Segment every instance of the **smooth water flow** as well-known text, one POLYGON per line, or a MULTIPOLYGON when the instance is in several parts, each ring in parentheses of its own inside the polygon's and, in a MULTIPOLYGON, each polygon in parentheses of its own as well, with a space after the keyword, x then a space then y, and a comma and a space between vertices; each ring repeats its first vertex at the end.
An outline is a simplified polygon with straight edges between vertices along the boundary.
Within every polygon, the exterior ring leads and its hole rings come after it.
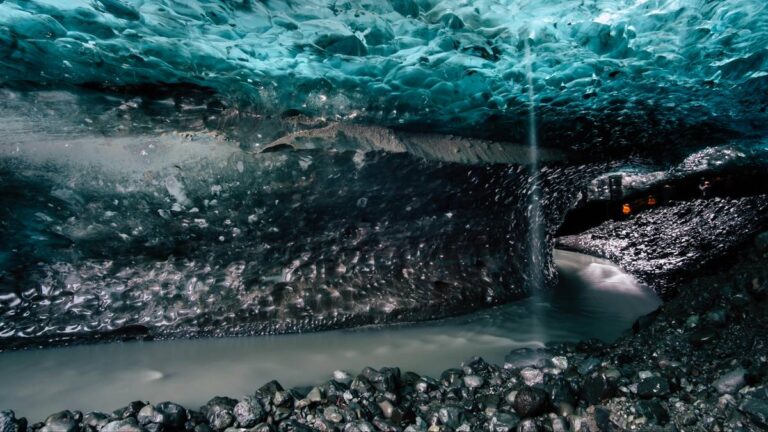
POLYGON ((215 395, 244 396, 271 379, 277 379, 285 386, 306 385, 326 381, 335 369, 341 368, 354 373, 367 366, 379 367, 396 365, 404 369, 434 376, 473 355, 479 355, 490 361, 501 363, 509 350, 520 347, 539 347, 550 341, 572 341, 595 337, 610 341, 619 336, 639 316, 655 309, 661 303, 653 292, 607 261, 571 252, 555 251, 555 257, 559 272, 559 284, 552 290, 543 290, 541 296, 460 317, 417 324, 278 336, 108 344, 0 353, 0 406, 37 421, 54 412, 73 407, 89 410, 109 411, 139 398, 156 402, 172 400, 194 409, 215 395))

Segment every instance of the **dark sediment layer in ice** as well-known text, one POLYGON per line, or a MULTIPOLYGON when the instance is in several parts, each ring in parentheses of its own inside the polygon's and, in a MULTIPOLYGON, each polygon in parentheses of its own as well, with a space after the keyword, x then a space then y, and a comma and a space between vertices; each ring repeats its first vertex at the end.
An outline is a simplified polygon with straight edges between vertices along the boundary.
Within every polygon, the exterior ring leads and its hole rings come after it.
POLYGON ((768 228, 768 194, 742 198, 717 198, 671 203, 665 206, 654 208, 626 220, 610 221, 582 233, 558 238, 558 246, 604 257, 617 263, 664 295, 669 295, 681 279, 697 273, 734 253, 758 232, 768 228))

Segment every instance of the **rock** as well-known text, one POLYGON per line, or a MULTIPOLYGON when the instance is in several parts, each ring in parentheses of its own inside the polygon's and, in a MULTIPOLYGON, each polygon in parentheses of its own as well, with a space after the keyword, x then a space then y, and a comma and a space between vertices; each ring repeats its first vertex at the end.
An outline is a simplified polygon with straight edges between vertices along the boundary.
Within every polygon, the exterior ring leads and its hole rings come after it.
POLYGON ((669 420, 669 415, 667 411, 658 401, 652 400, 641 400, 636 405, 636 410, 639 415, 645 417, 649 422, 664 426, 669 420))
POLYGON ((531 387, 526 387, 517 392, 514 400, 513 407, 518 415, 522 417, 533 417, 544 413, 548 407, 548 402, 549 402, 547 393, 543 390, 531 387))
POLYGON ((595 373, 585 378, 581 386, 581 391, 580 396, 590 405, 595 405, 606 399, 612 397, 615 393, 616 388, 614 383, 610 381, 601 373, 595 373))
POLYGON ((309 401, 313 403, 317 403, 322 401, 324 397, 323 395, 323 391, 318 387, 313 387, 307 395, 306 397, 309 401))
POLYGON ((734 370, 727 373, 722 376, 713 383, 713 387, 721 394, 732 394, 736 392, 746 385, 746 371, 741 368, 734 370))
POLYGON ((637 393, 639 397, 646 399, 657 397, 664 397, 668 396, 670 392, 669 383, 666 378, 656 376, 652 376, 641 380, 637 387, 637 393))
POLYGON ((437 389, 439 384, 433 379, 428 377, 420 377, 415 384, 415 389, 420 393, 426 394, 437 389))
POLYGON ((262 423, 252 428, 247 432, 274 432, 274 428, 270 424, 266 423, 262 423))
POLYGON ((364 421, 357 421, 353 422, 347 423, 343 429, 343 432, 375 432, 376 430, 374 426, 368 422, 364 421))
POLYGON ((746 397, 743 402, 739 405, 738 410, 747 416, 751 421, 764 428, 768 428, 768 401, 752 397, 746 397))
POLYGON ((516 429, 517 432, 539 432, 540 429, 537 423, 532 419, 525 419, 519 423, 516 429))
POLYGON ((51 415, 45 420, 45 426, 39 431, 44 432, 76 432, 79 428, 78 422, 75 418, 74 414, 70 411, 62 411, 51 415))
POLYGON ((107 424, 102 428, 100 432, 146 432, 146 429, 140 426, 135 418, 128 418, 126 419, 113 421, 107 424))
POLYGON ((151 423, 160 423, 161 414, 157 413, 152 405, 146 405, 140 409, 136 417, 139 423, 144 426, 151 423))
POLYGON ((568 361, 567 357, 563 356, 556 356, 551 359, 553 365, 557 368, 562 370, 566 370, 567 369, 569 364, 568 361))
POLYGON ((599 406, 597 407, 591 407, 588 411, 592 414, 590 419, 592 424, 589 429, 592 430, 602 432, 610 432, 615 431, 611 424, 610 417, 610 410, 605 407, 599 406))
POLYGON ((585 360, 577 369, 578 373, 582 375, 586 375, 597 369, 601 362, 598 358, 590 357, 585 360))
POLYGON ((182 428, 187 420, 188 417, 186 409, 180 405, 169 401, 159 403, 155 406, 155 410, 160 414, 161 418, 159 423, 168 426, 175 428, 182 428))
POLYGON ((236 419, 234 413, 234 408, 238 403, 238 401, 230 398, 217 396, 210 400, 201 410, 206 417, 211 428, 215 430, 223 430, 235 423, 236 419))
POLYGON ((10 410, 5 410, 0 412, 0 432, 24 432, 26 428, 26 422, 24 419, 16 420, 14 411, 10 410))
POLYGON ((233 413, 237 422, 241 427, 250 428, 266 420, 267 414, 258 400, 250 397, 246 397, 235 405, 233 409, 233 413))
POLYGON ((468 375, 463 378, 463 379, 465 386, 472 389, 480 387, 484 384, 484 379, 481 377, 477 375, 468 375))
POLYGON ((389 368, 385 367, 377 371, 371 368, 365 368, 362 373, 377 390, 381 392, 391 392, 395 390, 400 376, 400 372, 399 368, 389 368))
POLYGON ((339 408, 335 406, 331 405, 324 408, 323 414, 324 418, 329 421, 333 423, 339 423, 343 421, 343 416, 339 408))
POLYGON ((532 386, 543 383, 543 373, 538 369, 530 367, 526 367, 520 371, 520 375, 523 380, 527 386, 532 386))
POLYGON ((256 395, 261 398, 267 398, 272 399, 275 393, 279 391, 284 391, 284 389, 278 381, 272 380, 261 387, 256 391, 256 395))
MULTIPOLYGON (((89 412, 84 416, 83 421, 83 425, 89 426, 96 430, 99 430, 105 426, 110 421, 110 417, 106 414, 98 412, 89 412)), ((1 427, 0 431, 2 431, 1 427)))
POLYGON ((488 423, 488 429, 493 432, 511 432, 516 428, 520 421, 519 417, 511 413, 505 412, 497 412, 491 416, 490 420, 488 423))
POLYGON ((119 419, 125 419, 131 417, 137 417, 138 413, 146 404, 146 403, 139 401, 133 401, 127 405, 127 406, 114 411, 113 414, 119 419))
POLYGON ((453 406, 443 406, 438 411, 438 418, 441 424, 453 429, 457 428, 463 420, 463 411, 457 407, 453 406))
POLYGON ((337 370, 333 372, 333 380, 334 380, 340 383, 347 384, 351 383, 351 382, 353 378, 348 372, 340 370, 337 370))
POLYGON ((568 432, 569 428, 568 424, 565 418, 557 416, 551 419, 551 432, 568 432))
POLYGON ((475 375, 486 376, 494 368, 482 358, 478 356, 475 356, 470 359, 466 361, 462 364, 462 368, 466 376, 467 375, 475 375))

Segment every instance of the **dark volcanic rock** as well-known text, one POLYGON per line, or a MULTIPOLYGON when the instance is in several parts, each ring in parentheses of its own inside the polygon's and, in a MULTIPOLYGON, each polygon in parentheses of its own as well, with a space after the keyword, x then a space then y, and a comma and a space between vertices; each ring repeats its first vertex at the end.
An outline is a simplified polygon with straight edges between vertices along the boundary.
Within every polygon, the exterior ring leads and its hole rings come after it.
POLYGON ((747 397, 739 406, 738 410, 746 415, 757 424, 768 429, 768 401, 752 397, 747 397))
POLYGON ((131 417, 136 417, 139 411, 147 404, 141 401, 133 401, 126 406, 118 409, 113 412, 114 416, 120 419, 125 419, 131 417))
POLYGON ((129 418, 122 420, 116 420, 111 422, 107 424, 102 428, 100 432, 146 432, 146 429, 140 426, 135 418, 129 418))
POLYGON ((251 428, 262 422, 266 419, 266 413, 258 400, 249 397, 242 400, 234 407, 233 412, 240 427, 251 428))
POLYGON ((0 432, 24 432, 26 429, 26 421, 23 419, 16 419, 14 411, 9 410, 0 411, 0 432))
POLYGON ((670 389, 668 380, 665 378, 657 376, 654 376, 641 380, 637 387, 637 394, 642 398, 648 399, 656 397, 664 397, 669 395, 670 389))
POLYGON ((489 430, 496 432, 511 432, 516 428, 520 421, 519 417, 514 414, 506 412, 500 412, 493 414, 488 422, 488 426, 489 430))
POLYGON ((226 397, 221 397, 217 396, 210 400, 205 406, 201 407, 201 411, 206 417, 211 427, 215 430, 223 430, 234 424, 236 419, 234 413, 234 409, 238 402, 237 400, 226 397))
POLYGON ((79 423, 74 413, 70 411, 63 411, 50 415, 45 421, 45 425, 41 430, 41 432, 76 432, 79 428, 79 423))
POLYGON ((548 407, 549 401, 547 392, 541 389, 529 387, 525 387, 519 391, 515 397, 513 405, 516 412, 522 417, 528 417, 540 415, 546 411, 548 407))
POLYGON ((598 404, 603 400, 610 398, 615 394, 615 384, 608 379, 603 373, 594 373, 593 374, 585 378, 581 386, 581 397, 590 405, 598 404))
POLYGON ((666 409, 661 404, 661 403, 655 400, 642 400, 637 403, 636 408, 638 414, 646 418, 649 422, 664 425, 669 421, 669 415, 666 409))

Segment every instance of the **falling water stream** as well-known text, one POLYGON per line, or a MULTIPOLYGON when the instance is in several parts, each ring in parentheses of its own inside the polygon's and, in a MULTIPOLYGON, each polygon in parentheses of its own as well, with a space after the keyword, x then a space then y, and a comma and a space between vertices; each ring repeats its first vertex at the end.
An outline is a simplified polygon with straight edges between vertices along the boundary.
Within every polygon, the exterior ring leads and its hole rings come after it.
POLYGON ((541 331, 538 321, 541 311, 539 307, 541 291, 543 287, 543 278, 541 272, 544 267, 541 258, 544 225, 541 219, 541 197, 539 179, 539 155, 536 116, 536 106, 533 77, 533 57, 530 40, 534 37, 524 39, 525 60, 528 92, 528 123, 529 173, 531 180, 531 188, 528 207, 529 215, 528 239, 530 266, 530 277, 531 295, 534 300, 532 312, 534 318, 533 326, 536 331, 541 331))
POLYGON ((285 386, 316 384, 328 379, 338 367, 355 373, 365 367, 399 366, 404 369, 434 376, 476 354, 492 362, 502 363, 509 350, 522 347, 540 347, 551 341, 577 341, 585 338, 616 339, 639 316, 655 309, 661 303, 653 292, 607 261, 572 252, 554 251, 560 280, 556 287, 524 300, 454 318, 413 324, 266 337, 254 337, 104 344, 0 353, 0 405, 36 421, 53 412, 74 407, 85 410, 112 410, 133 400, 174 401, 195 409, 215 395, 241 396, 250 393, 268 380, 277 379, 285 386))

